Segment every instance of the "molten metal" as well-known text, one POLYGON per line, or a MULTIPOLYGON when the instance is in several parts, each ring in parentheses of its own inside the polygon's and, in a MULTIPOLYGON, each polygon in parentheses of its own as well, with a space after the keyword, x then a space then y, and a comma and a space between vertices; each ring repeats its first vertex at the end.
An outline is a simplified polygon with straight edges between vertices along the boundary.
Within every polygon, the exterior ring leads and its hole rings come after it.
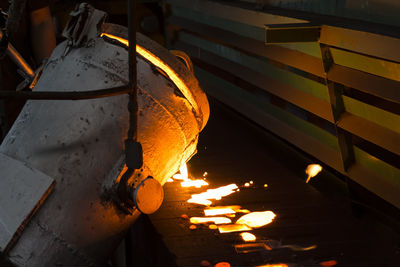
POLYGON ((318 173, 322 171, 322 166, 318 164, 310 164, 309 166, 308 164, 306 171, 305 171, 308 176, 306 183, 308 183, 309 182, 311 178, 315 177, 318 173))
POLYGON ((224 217, 191 217, 190 219, 190 223, 195 224, 209 223, 220 224, 228 224, 233 222, 228 218, 224 217))
POLYGON ((180 173, 173 175, 173 179, 180 180, 184 180, 181 182, 181 186, 184 187, 192 187, 201 188, 199 187, 210 185, 203 179, 190 179, 188 173, 188 169, 186 163, 180 167, 180 173))
POLYGON ((241 209, 241 206, 237 205, 232 205, 234 206, 221 206, 209 207, 204 210, 205 215, 208 216, 222 215, 227 214, 227 215, 232 214, 234 214, 238 212, 245 213, 250 213, 250 211, 246 209, 241 209))
POLYGON ((258 228, 266 225, 272 222, 276 216, 272 211, 263 211, 261 212, 252 212, 248 214, 244 215, 238 219, 236 223, 239 224, 243 224, 248 226, 252 228, 258 228))
POLYGON ((228 225, 222 225, 218 227, 219 232, 222 233, 228 233, 235 232, 248 231, 252 230, 249 226, 242 224, 230 224, 228 225))
POLYGON ((235 184, 232 184, 224 186, 214 189, 209 189, 205 192, 198 194, 193 194, 191 198, 191 199, 188 200, 188 203, 195 203, 203 205, 211 205, 212 203, 211 199, 219 200, 223 197, 227 196, 235 192, 234 190, 238 189, 238 186, 235 184))
POLYGON ((245 242, 249 242, 254 241, 256 240, 256 236, 253 234, 248 232, 244 232, 240 234, 240 235, 245 242))

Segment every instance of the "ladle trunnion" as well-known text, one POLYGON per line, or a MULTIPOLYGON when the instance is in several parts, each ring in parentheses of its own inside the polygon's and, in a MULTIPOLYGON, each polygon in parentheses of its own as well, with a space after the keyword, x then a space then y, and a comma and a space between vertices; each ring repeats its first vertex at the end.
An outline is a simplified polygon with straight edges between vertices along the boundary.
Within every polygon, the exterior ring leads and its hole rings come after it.
MULTIPOLYGON (((209 108, 207 99, 193 74, 184 63, 164 48, 141 34, 137 34, 138 139, 143 149, 143 166, 128 182, 128 193, 132 202, 126 203, 118 194, 118 183, 124 167, 124 143, 128 128, 128 94, 80 101, 29 100, 0 147, 0 250, 16 266, 96 266, 104 264, 141 211, 145 213, 154 211, 162 203, 163 191, 159 184, 163 185, 195 152, 199 134, 208 120, 209 108)), ((103 13, 84 4, 88 17, 77 16, 75 28, 70 28, 73 37, 57 46, 43 70, 42 74, 33 91, 83 91, 117 87, 128 83, 128 64, 127 29, 121 26, 101 23, 104 18, 103 13), (77 32, 77 24, 82 31, 77 32)))

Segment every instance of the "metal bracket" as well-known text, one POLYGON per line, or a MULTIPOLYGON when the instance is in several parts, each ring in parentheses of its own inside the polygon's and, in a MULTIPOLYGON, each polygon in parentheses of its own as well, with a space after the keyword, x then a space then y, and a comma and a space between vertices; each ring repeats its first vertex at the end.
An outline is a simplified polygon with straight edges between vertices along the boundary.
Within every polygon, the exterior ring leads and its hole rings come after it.
POLYGON ((286 43, 309 42, 316 42, 320 39, 321 25, 318 25, 310 23, 297 23, 295 24, 279 24, 265 25, 265 44, 277 44, 286 43))

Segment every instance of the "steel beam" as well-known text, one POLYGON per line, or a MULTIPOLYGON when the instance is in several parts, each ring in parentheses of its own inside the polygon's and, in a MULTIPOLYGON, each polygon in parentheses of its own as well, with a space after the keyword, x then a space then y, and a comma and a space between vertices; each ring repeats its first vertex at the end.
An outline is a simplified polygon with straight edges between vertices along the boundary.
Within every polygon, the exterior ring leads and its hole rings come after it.
POLYGON ((294 24, 279 24, 265 25, 265 44, 272 44, 291 43, 308 42, 315 42, 319 40, 321 30, 321 26, 310 23, 298 23, 294 24))

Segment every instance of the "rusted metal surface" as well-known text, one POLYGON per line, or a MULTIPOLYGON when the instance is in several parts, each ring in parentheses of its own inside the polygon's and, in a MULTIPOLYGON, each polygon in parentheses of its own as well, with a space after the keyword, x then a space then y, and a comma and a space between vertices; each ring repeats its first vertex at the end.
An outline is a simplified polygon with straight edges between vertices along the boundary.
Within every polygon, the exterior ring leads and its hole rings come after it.
MULTIPOLYGON (((113 184, 121 169, 123 162, 123 141, 126 137, 128 117, 127 105, 129 96, 120 95, 114 97, 77 101, 28 101, 0 148, 1 152, 20 161, 28 164, 57 181, 54 192, 27 226, 19 240, 8 254, 10 261, 19 266, 50 266, 61 264, 68 266, 94 266, 103 264, 139 214, 136 209, 132 215, 124 214, 109 201, 108 188, 113 184)), ((163 184, 178 168, 185 161, 195 153, 198 135, 207 122, 209 109, 207 99, 193 75, 182 63, 165 49, 138 33, 138 43, 156 55, 178 73, 187 85, 199 109, 194 109, 189 101, 181 94, 176 86, 150 63, 138 56, 138 81, 139 127, 138 138, 144 149, 144 165, 137 180, 145 179, 149 174, 163 184)), ((114 87, 126 84, 128 79, 128 53, 126 47, 104 38, 96 37, 80 48, 73 48, 63 57, 67 42, 60 44, 55 50, 34 90, 45 91, 55 87, 62 92, 114 87)), ((114 35, 125 37, 127 33, 126 28, 118 27, 118 32, 111 26, 106 29, 114 35)))

